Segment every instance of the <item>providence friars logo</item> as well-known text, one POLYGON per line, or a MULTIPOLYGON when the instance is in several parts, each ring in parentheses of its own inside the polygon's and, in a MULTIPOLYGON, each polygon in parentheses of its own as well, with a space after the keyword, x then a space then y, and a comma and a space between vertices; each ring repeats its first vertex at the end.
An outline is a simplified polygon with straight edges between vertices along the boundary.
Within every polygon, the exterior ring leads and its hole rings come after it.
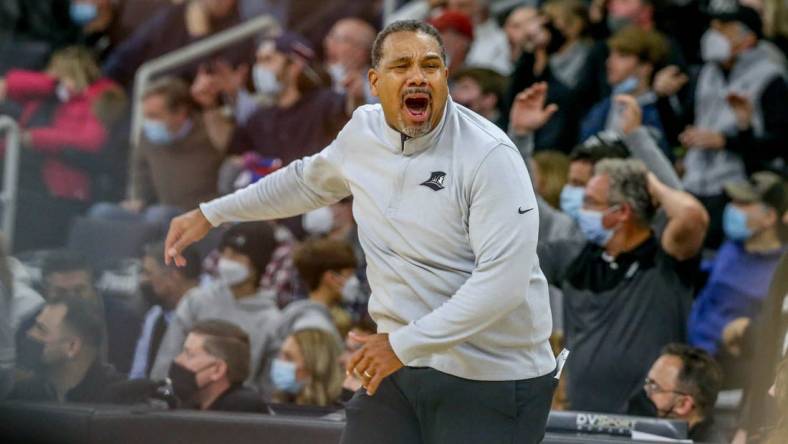
POLYGON ((441 171, 432 172, 430 178, 426 181, 420 184, 429 188, 435 191, 441 190, 441 189, 445 188, 443 184, 445 179, 446 173, 441 171))

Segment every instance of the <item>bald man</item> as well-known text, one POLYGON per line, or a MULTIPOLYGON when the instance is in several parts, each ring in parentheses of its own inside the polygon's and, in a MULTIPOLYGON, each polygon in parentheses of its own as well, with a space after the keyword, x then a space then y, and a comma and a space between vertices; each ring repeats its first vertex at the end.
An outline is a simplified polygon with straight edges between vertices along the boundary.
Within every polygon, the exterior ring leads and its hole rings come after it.
POLYGON ((326 68, 332 77, 333 89, 341 93, 357 93, 363 91, 366 103, 375 103, 376 101, 370 92, 367 76, 367 72, 370 66, 370 53, 377 31, 366 21, 356 18, 345 18, 336 22, 323 42, 326 61, 326 68))

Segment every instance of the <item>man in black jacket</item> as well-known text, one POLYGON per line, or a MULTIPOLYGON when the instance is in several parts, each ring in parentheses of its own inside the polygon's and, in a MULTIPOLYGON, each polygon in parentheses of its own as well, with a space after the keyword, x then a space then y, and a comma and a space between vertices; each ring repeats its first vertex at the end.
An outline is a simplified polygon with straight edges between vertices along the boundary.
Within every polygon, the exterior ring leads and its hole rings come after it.
POLYGON ((125 379, 123 375, 116 372, 112 366, 104 363, 100 358, 100 349, 104 336, 103 319, 99 307, 94 303, 75 295, 58 295, 50 298, 25 336, 25 346, 19 350, 18 363, 33 372, 27 377, 19 380, 9 398, 17 400, 34 401, 85 402, 89 403, 105 401, 106 388, 125 379))
POLYGON ((175 395, 179 399, 181 408, 194 408, 202 410, 268 413, 268 407, 257 392, 242 386, 243 382, 247 379, 250 367, 250 348, 248 335, 238 326, 222 320, 206 320, 196 323, 189 332, 181 352, 170 367, 169 376, 175 395))

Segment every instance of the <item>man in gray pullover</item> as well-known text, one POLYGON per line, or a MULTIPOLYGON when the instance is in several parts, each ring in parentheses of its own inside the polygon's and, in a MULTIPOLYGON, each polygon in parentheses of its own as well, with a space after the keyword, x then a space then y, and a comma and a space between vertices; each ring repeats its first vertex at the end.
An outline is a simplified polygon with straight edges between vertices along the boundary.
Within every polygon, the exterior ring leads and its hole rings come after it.
POLYGON ((415 20, 390 24, 375 40, 369 77, 372 92, 382 103, 359 107, 334 141, 320 153, 297 161, 240 192, 206 203, 173 221, 166 242, 166 259, 183 265, 182 249, 225 221, 285 218, 334 203, 352 194, 359 235, 368 263, 368 278, 373 291, 368 309, 378 326, 378 334, 359 339, 364 345, 349 361, 347 368, 363 379, 366 391, 359 391, 348 404, 344 443, 412 443, 501 442, 540 443, 551 401, 556 363, 547 340, 552 329, 547 287, 536 253, 539 214, 531 182, 516 146, 494 124, 449 100, 444 47, 435 28, 415 20))

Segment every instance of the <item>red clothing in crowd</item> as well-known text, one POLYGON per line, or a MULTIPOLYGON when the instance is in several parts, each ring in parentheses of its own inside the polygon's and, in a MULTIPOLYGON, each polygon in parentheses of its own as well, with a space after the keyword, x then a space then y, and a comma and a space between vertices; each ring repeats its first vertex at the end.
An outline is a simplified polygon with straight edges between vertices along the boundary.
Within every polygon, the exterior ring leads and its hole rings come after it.
POLYGON ((98 153, 103 148, 108 136, 108 130, 92 111, 92 107, 104 91, 118 86, 109 79, 100 79, 57 107, 48 126, 28 128, 28 124, 46 99, 54 96, 58 83, 57 79, 45 73, 19 70, 10 70, 6 76, 7 97, 22 105, 23 111, 19 121, 20 127, 30 134, 31 142, 30 148, 44 155, 41 178, 51 195, 55 197, 88 201, 91 196, 91 183, 89 173, 66 163, 60 159, 61 153, 70 150, 86 153, 98 153))

